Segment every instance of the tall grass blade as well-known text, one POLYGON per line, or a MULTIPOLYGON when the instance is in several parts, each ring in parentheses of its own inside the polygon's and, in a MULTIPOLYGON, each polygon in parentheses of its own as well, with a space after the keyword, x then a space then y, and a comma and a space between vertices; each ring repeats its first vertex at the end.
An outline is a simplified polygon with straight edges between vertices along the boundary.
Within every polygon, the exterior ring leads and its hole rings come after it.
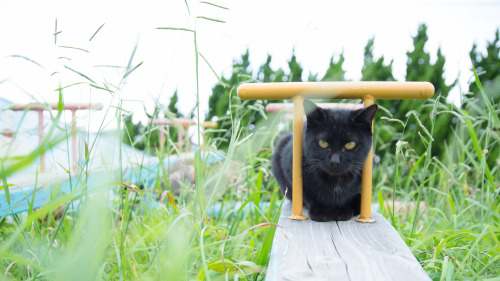
POLYGON ((222 6, 209 2, 204 1, 200 1, 200 3, 205 4, 219 8, 226 10, 229 10, 229 8, 222 6))
POLYGON ((479 89, 484 102, 486 105, 490 114, 493 118, 495 127, 498 128, 500 127, 500 121, 497 113, 494 109, 483 88, 474 66, 473 65, 473 69, 475 78, 475 82, 478 88, 479 89))
POLYGON ((205 213, 206 207, 205 195, 204 182, 203 172, 204 168, 204 164, 201 157, 201 150, 197 149, 195 153, 194 166, 195 164, 195 185, 196 193, 201 213, 205 213))
POLYGON ((57 24, 57 17, 55 20, 55 27, 53 35, 54 37, 54 44, 57 44, 57 35, 61 33, 63 31, 58 31, 57 24))
POLYGON ((88 53, 89 51, 85 49, 71 46, 58 46, 61 48, 71 49, 81 51, 86 52, 88 53))
POLYGON ((200 250, 202 262, 203 269, 205 273, 205 280, 211 281, 210 275, 210 273, 208 269, 207 261, 205 252, 204 239, 204 235, 205 231, 208 226, 205 226, 200 233, 200 250))
MULTIPOLYGON (((465 119, 466 126, 471 138, 473 146, 475 150, 478 159, 480 163, 482 163, 483 153, 483 151, 480 144, 475 130, 470 119, 465 119)), ((487 178, 491 188, 494 190, 496 189, 494 180, 491 174, 490 168, 489 167, 487 163, 485 162, 484 164, 485 174, 487 178)), ((467 111, 463 111, 465 115, 468 115, 467 111)))
POLYGON ((141 62, 131 69, 126 72, 123 77, 123 79, 127 78, 129 75, 143 64, 143 61, 141 62))
POLYGON ((417 122, 419 126, 429 138, 432 141, 434 141, 434 139, 432 136, 432 135, 422 123, 418 116, 417 112, 413 110, 411 110, 404 116, 408 118, 411 116, 411 115, 415 117, 415 119, 417 122))
POLYGON ((208 61, 203 55, 200 51, 199 54, 207 64, 213 73, 217 78, 220 84, 224 86, 225 88, 225 83, 221 80, 220 76, 219 76, 211 65, 208 61))
POLYGON ((91 82, 95 84, 96 84, 96 82, 84 74, 71 68, 66 65, 64 65, 65 68, 77 74, 91 82))
POLYGON ((188 15, 191 15, 189 6, 187 0, 184 0, 188 13, 188 15))
MULTIPOLYGON (((229 230, 229 234, 233 236, 235 232, 239 221, 241 220, 241 215, 246 205, 253 201, 254 199, 259 197, 264 194, 273 192, 275 191, 268 192, 270 191, 266 191, 262 192, 258 192, 254 193, 250 196, 248 198, 240 207, 234 216, 234 219, 229 230)), ((260 206, 254 206, 258 208, 260 206)))
POLYGON ((16 58, 20 58, 28 61, 34 64, 43 69, 45 68, 37 62, 27 57, 20 55, 9 55, 8 57, 16 58))
POLYGON ((169 27, 158 27, 155 29, 162 30, 166 30, 181 31, 185 31, 194 33, 196 31, 191 29, 185 28, 169 27))
POLYGON ((0 166, 2 175, 3 187, 5 193, 5 197, 8 205, 10 206, 11 205, 10 196, 9 186, 7 182, 7 178, 5 173, 4 171, 4 167, 3 160, 0 159, 0 166))
POLYGON ((198 16, 197 19, 202 19, 214 22, 221 23, 225 23, 225 21, 217 19, 211 18, 204 16, 198 16))
POLYGON ((402 121, 398 119, 390 118, 383 116, 381 117, 380 118, 380 119, 385 120, 389 122, 395 122, 400 124, 404 129, 405 125, 403 121, 402 123, 402 121))
POLYGON ((93 41, 92 40, 101 29, 105 24, 104 22, 94 33, 90 38, 89 41, 93 41))
POLYGON ((30 216, 33 212, 33 207, 35 199, 36 191, 37 193, 38 177, 38 167, 36 170, 35 182, 33 188, 31 202, 30 200, 29 205, 28 216, 30 216))
MULTIPOLYGON (((265 237, 260 253, 257 258, 256 264, 262 266, 266 266, 269 262, 269 258, 270 252, 272 248, 272 242, 273 242, 276 229, 276 226, 271 226, 268 230, 265 237)), ((281 214, 281 210, 284 202, 284 199, 282 199, 280 205, 278 209, 274 215, 271 222, 277 225, 279 218, 281 214)), ((253 279, 257 280, 258 275, 253 279)), ((286 232, 286 229, 283 229, 284 232, 286 232)))
POLYGON ((126 68, 127 70, 131 68, 133 60, 135 56, 135 54, 137 50, 138 45, 136 44, 134 47, 134 48, 128 61, 126 68))
POLYGON ((90 86, 97 89, 105 91, 109 93, 113 93, 114 91, 107 88, 101 87, 93 84, 89 84, 89 86, 90 86))

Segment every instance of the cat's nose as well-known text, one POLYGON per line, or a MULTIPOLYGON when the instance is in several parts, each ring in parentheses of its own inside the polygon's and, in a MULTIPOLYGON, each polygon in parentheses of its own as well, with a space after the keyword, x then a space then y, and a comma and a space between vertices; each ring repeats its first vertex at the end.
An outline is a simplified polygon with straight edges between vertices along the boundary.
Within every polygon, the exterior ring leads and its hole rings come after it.
POLYGON ((331 157, 330 162, 333 165, 340 165, 340 158, 339 154, 334 153, 331 157))

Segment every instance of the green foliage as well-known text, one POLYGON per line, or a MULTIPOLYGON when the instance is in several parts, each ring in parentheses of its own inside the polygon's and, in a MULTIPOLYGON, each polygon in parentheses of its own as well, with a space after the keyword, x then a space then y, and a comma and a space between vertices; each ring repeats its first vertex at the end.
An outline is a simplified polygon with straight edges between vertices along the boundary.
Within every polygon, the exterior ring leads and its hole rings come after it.
MULTIPOLYGON (((266 62, 260 66, 258 71, 255 75, 249 68, 250 64, 249 59, 249 51, 248 50, 242 56, 240 61, 234 62, 232 72, 230 77, 221 77, 222 84, 220 83, 214 86, 212 90, 212 94, 209 99, 209 112, 206 117, 206 120, 213 120, 215 116, 219 127, 217 131, 208 134, 215 144, 218 149, 226 149, 231 135, 231 118, 241 120, 242 127, 255 127, 256 124, 265 117, 264 108, 268 103, 280 103, 284 100, 246 101, 242 102, 236 95, 236 89, 241 83, 262 82, 302 82, 303 68, 298 61, 294 53, 292 55, 288 63, 289 70, 287 72, 280 68, 275 70, 271 68, 272 57, 268 55, 266 62), (236 112, 241 106, 254 107, 256 110, 247 113, 247 115, 241 116, 237 115, 229 116, 229 112, 236 112)), ((345 71, 343 68, 344 57, 341 53, 336 63, 332 56, 329 67, 321 81, 341 81, 345 80, 345 71)), ((307 81, 318 81, 317 74, 310 74, 307 81)))
POLYGON ((345 60, 343 53, 339 54, 339 58, 335 63, 333 55, 330 60, 329 67, 321 81, 345 81, 345 71, 343 68, 343 64, 345 60))
POLYGON ((266 62, 261 66, 260 67, 258 72, 257 79, 262 82, 271 82, 275 81, 275 82, 284 80, 285 75, 284 71, 281 68, 277 70, 273 70, 270 65, 272 59, 271 55, 268 55, 266 62))
POLYGON ((450 85, 446 85, 444 75, 444 69, 445 59, 440 48, 437 51, 435 63, 430 63, 430 54, 424 49, 428 39, 427 32, 427 26, 423 24, 419 26, 417 35, 413 39, 414 50, 407 52, 407 62, 406 81, 430 81, 434 86, 437 94, 439 94, 443 97, 447 97, 450 90, 456 83, 456 82, 450 85))
POLYGON ((151 131, 152 127, 149 123, 144 125, 140 122, 134 124, 132 120, 133 116, 131 113, 130 115, 124 115, 123 120, 123 135, 122 139, 125 144, 127 144, 136 149, 143 150, 147 152, 152 154, 156 154, 156 148, 160 148, 159 139, 159 130, 152 130, 151 131))
POLYGON ((393 61, 390 62, 389 65, 384 65, 384 56, 381 56, 378 60, 374 60, 373 52, 374 44, 374 38, 370 39, 365 47, 364 56, 364 65, 362 69, 362 76, 361 81, 393 81, 395 80, 392 74, 392 67, 393 61))
MULTIPOLYGON (((492 171, 498 171, 500 163, 490 166, 485 162, 484 152, 496 146, 493 140, 499 136, 491 128, 483 134, 483 141, 479 141, 477 133, 481 128, 481 123, 471 121, 484 118, 492 123, 493 117, 484 112, 479 115, 470 116, 458 109, 452 109, 453 115, 462 121, 448 130, 452 136, 444 146, 446 152, 437 157, 431 156, 430 151, 437 142, 426 138, 427 151, 423 154, 418 154, 403 142, 399 142, 396 154, 387 153, 376 169, 373 181, 378 192, 382 213, 391 218, 394 226, 406 241, 423 267, 433 280, 459 280, 496 278, 500 272, 499 259, 500 215, 500 202, 497 188, 499 179, 492 171), (397 212, 393 199, 405 202, 413 202, 417 207, 421 201, 425 204, 425 208, 419 209, 415 208, 410 212, 397 212)), ((431 115, 440 115, 444 109, 434 105, 431 115)), ((431 119, 430 133, 434 135, 436 119, 431 119)))
MULTIPOLYGON (((478 51, 475 43, 470 53, 471 61, 477 72, 484 88, 483 92, 488 94, 483 96, 481 92, 480 83, 471 82, 469 89, 471 97, 463 102, 463 107, 469 112, 473 112, 480 115, 488 112, 493 116, 499 116, 500 92, 500 30, 497 29, 494 40, 487 43, 485 55, 478 51), (492 111, 488 108, 488 103, 493 104, 492 111), (486 102, 485 97, 488 101, 490 102, 486 102)), ((495 137, 493 141, 498 145, 492 147, 492 149, 488 151, 487 158, 488 165, 493 166, 498 160, 500 156, 500 139, 495 137)), ((482 118, 475 120, 481 125, 480 136, 481 141, 484 146, 484 132, 486 132, 493 126, 498 128, 494 123, 490 125, 487 118, 482 118)))
POLYGON ((288 62, 289 70, 290 68, 290 73, 288 76, 289 79, 287 80, 290 82, 302 82, 302 74, 303 70, 302 66, 298 63, 294 52, 293 51, 290 61, 288 62))
POLYGON ((212 90, 212 94, 209 98, 209 112, 205 120, 214 120, 215 116, 218 124, 217 132, 209 133, 209 137, 213 140, 217 148, 226 150, 231 136, 231 129, 232 124, 231 120, 240 120, 242 127, 247 128, 253 127, 266 116, 264 108, 268 103, 277 102, 283 102, 282 100, 250 101, 242 101, 237 97, 236 92, 237 87, 242 83, 257 82, 285 82, 283 81, 297 82, 302 81, 302 75, 303 69, 297 60, 294 53, 288 63, 289 69, 288 73, 281 69, 273 70, 270 65, 271 61, 271 56, 269 56, 264 64, 259 67, 259 71, 255 74, 249 69, 250 64, 249 59, 249 51, 247 50, 242 56, 240 61, 234 62, 232 72, 230 77, 221 77, 222 84, 215 85, 212 90), (237 109, 243 106, 256 108, 256 110, 244 113, 246 115, 239 115, 237 109))
MULTIPOLYGON (((213 87, 212 94, 209 98, 209 111, 205 119, 209 121, 216 120, 217 122, 217 131, 208 134, 209 137, 214 140, 216 147, 220 149, 224 149, 228 147, 232 132, 231 129, 233 116, 231 116, 232 108, 241 106, 241 102, 236 93, 237 86, 241 83, 252 79, 252 72, 248 69, 250 64, 249 59, 249 51, 247 50, 245 54, 243 54, 240 61, 233 62, 233 66, 231 76, 227 78, 223 75, 221 78, 222 83, 219 83, 213 87)), ((246 117, 241 120, 243 124, 248 125, 249 119, 250 117, 246 117)), ((252 101, 247 104, 254 104, 256 101, 252 101)), ((251 116, 255 119, 255 115, 251 116)))
POLYGON ((228 115, 230 107, 229 108, 230 101, 238 102, 238 98, 233 98, 237 85, 243 82, 252 79, 252 72, 248 69, 250 64, 249 59, 249 51, 247 50, 245 54, 242 55, 241 60, 237 62, 233 62, 233 66, 231 76, 228 78, 222 75, 221 79, 223 83, 215 85, 212 90, 212 94, 209 98, 209 111, 206 120, 211 120, 214 116, 223 117, 228 115))
MULTIPOLYGON (((477 50, 477 46, 475 43, 470 53, 470 57, 473 65, 480 76, 480 77, 483 82, 485 89, 489 94, 491 99, 496 103, 498 103, 500 99, 500 78, 500 29, 497 29, 494 40, 487 43, 485 55, 477 50)), ((479 89, 475 83, 471 83, 470 86, 469 91, 473 93, 479 93, 479 89)), ((471 100, 475 102, 475 99, 471 100)))
MULTIPOLYGON (((375 59, 373 54, 374 46, 374 37, 368 41, 364 51, 364 65, 362 69, 362 81, 393 81, 395 80, 392 74, 392 60, 388 66, 384 64, 384 55, 377 59, 375 59)), ((388 123, 380 124, 380 122, 375 125, 377 133, 377 138, 374 139, 375 149, 376 154, 383 157, 384 147, 394 147, 394 144, 397 139, 397 132, 401 131, 401 126, 395 123, 388 123)), ((398 100, 377 100, 376 102, 380 107, 389 109, 393 113, 395 113, 400 101, 398 100)), ((384 111, 379 110, 378 116, 383 115, 384 111)))
POLYGON ((140 136, 142 132, 143 128, 141 123, 135 124, 133 123, 132 119, 132 115, 127 115, 123 117, 124 131, 125 137, 123 138, 123 142, 138 149, 144 150, 144 142, 141 141, 140 143, 134 143, 134 139, 135 141, 139 135, 140 136))
MULTIPOLYGON (((160 130, 163 130, 167 139, 175 140, 177 139, 178 129, 174 127, 157 126, 153 126, 150 124, 143 125, 141 122, 133 123, 132 119, 134 114, 124 115, 123 122, 123 142, 126 144, 131 146, 136 149, 143 150, 151 154, 156 154, 156 149, 160 149, 160 142, 159 140, 160 130)), ((146 112, 146 114, 151 120, 156 119, 167 119, 182 118, 183 114, 178 111, 177 107, 178 95, 176 90, 172 96, 168 105, 163 114, 158 114, 159 108, 156 109, 156 113, 150 114, 146 112)))
MULTIPOLYGON (((240 61, 234 63, 231 77, 222 77, 223 84, 217 84, 213 89, 209 101, 209 113, 205 119, 210 120, 217 115, 219 128, 225 131, 211 134, 218 148, 225 148, 230 137, 228 117, 230 98, 232 106, 241 106, 241 102, 236 96, 236 89, 243 82, 279 82, 286 81, 297 82, 302 81, 303 70, 294 53, 288 62, 289 72, 285 72, 281 69, 273 70, 270 65, 272 59, 270 55, 255 76, 249 68, 249 51, 242 55, 240 61)), ((406 81, 430 81, 436 89, 435 99, 439 99, 438 106, 442 109, 452 110, 453 106, 445 101, 450 90, 455 84, 447 85, 444 76, 444 69, 445 59, 439 48, 436 54, 436 61, 432 63, 430 54, 424 49, 428 38, 426 24, 421 24, 413 40, 414 49, 408 53, 406 81)), ((430 112, 435 102, 431 100, 426 101, 412 100, 380 100, 376 102, 388 111, 380 110, 379 116, 409 121, 409 125, 404 129, 404 137, 418 153, 423 153, 426 149, 426 144, 420 139, 421 127, 413 117, 405 115, 416 108, 415 114, 419 116, 421 123, 425 126, 429 126, 431 117, 430 112)), ((386 65, 384 55, 376 59, 373 54, 374 46, 374 37, 367 42, 364 53, 364 65, 362 69, 362 81, 395 81, 392 72, 392 61, 386 65)), ((375 141, 377 153, 384 153, 386 147, 393 147, 390 151, 394 152, 396 142, 401 131, 401 127, 395 123, 385 123, 375 127, 382 132, 375 141)), ((432 149, 433 156, 444 152, 443 145, 449 136, 448 130, 452 119, 451 115, 444 113, 433 117, 436 128, 433 137, 437 142, 432 149)), ((345 58, 341 53, 335 62, 333 55, 328 68, 321 81, 345 81, 345 72, 343 65, 345 58)), ((243 126, 254 125, 265 115, 256 111, 252 115, 243 117, 242 122, 243 126)), ((284 101, 245 101, 245 106, 256 106, 261 108, 270 102, 282 102, 284 101)), ((310 74, 307 81, 318 81, 318 74, 310 74)))
MULTIPOLYGON (((407 53, 407 62, 406 81, 427 81, 432 83, 435 88, 435 93, 433 99, 427 100, 404 100, 376 101, 389 110, 391 114, 387 117, 403 120, 407 120, 409 124, 404 131, 404 139, 410 143, 410 146, 420 154, 426 151, 426 143, 421 139, 420 134, 424 134, 421 127, 413 117, 408 115, 409 111, 414 111, 416 116, 420 117, 420 121, 425 127, 430 127, 431 121, 434 121, 434 125, 435 129, 432 137, 435 141, 431 153, 436 156, 444 153, 444 144, 450 135, 449 131, 451 124, 452 116, 445 113, 435 116, 431 116, 432 109, 437 99, 437 105, 444 111, 453 109, 453 105, 447 103, 446 99, 451 88, 455 85, 456 81, 450 85, 445 84, 444 71, 445 58, 438 48, 436 61, 432 64, 429 53, 424 49, 428 39, 427 32, 427 26, 423 24, 419 26, 417 34, 413 38, 414 49, 407 53), (431 120, 432 118, 436 118, 436 120, 431 120)), ((386 127, 385 129, 389 135, 400 130, 399 125, 391 124, 390 127, 386 127)), ((386 135, 380 145, 388 145, 393 147, 397 138, 393 138, 389 143, 386 135)), ((378 79, 382 78, 391 79, 392 75, 390 77, 384 69, 385 77, 377 77, 378 79)))
POLYGON ((182 113, 179 112, 177 108, 178 97, 177 90, 176 90, 170 100, 169 104, 167 108, 169 112, 173 114, 176 118, 180 118, 183 117, 182 113))

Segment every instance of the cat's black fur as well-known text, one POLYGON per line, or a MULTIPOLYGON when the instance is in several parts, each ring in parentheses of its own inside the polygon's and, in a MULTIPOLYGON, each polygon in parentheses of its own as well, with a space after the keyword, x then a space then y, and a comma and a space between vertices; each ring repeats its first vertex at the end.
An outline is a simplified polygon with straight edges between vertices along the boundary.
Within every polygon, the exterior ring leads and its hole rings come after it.
MULTIPOLYGON (((372 137, 371 124, 377 110, 377 104, 359 110, 337 109, 321 109, 310 101, 304 100, 304 107, 307 114, 307 121, 304 125, 303 158, 302 163, 303 185, 303 204, 309 211, 309 217, 315 221, 345 221, 360 213, 361 174, 363 165, 372 145, 372 137), (355 148, 351 150, 346 149, 345 145, 349 142, 356 142, 355 148), (329 145, 328 149, 319 146, 319 140, 326 141, 329 145)), ((288 198, 292 199, 292 133, 286 133, 280 137, 276 144, 272 161, 272 170, 282 191, 288 190, 286 194, 288 198)))

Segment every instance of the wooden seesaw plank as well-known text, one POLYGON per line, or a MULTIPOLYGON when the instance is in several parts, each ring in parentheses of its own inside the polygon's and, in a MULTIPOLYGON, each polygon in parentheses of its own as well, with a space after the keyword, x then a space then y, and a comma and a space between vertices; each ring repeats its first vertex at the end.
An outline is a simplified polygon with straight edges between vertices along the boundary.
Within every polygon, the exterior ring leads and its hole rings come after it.
MULTIPOLYGON (((383 216, 375 212, 371 215, 377 222, 368 224, 356 223, 353 218, 349 221, 316 222, 310 220, 300 221, 287 219, 292 213, 292 205, 289 200, 285 200, 279 222, 283 228, 276 228, 266 280, 270 281, 279 280, 346 280, 355 281, 384 280, 430 280, 430 279, 397 232, 383 216)), ((308 210, 304 210, 306 217, 308 210)))

